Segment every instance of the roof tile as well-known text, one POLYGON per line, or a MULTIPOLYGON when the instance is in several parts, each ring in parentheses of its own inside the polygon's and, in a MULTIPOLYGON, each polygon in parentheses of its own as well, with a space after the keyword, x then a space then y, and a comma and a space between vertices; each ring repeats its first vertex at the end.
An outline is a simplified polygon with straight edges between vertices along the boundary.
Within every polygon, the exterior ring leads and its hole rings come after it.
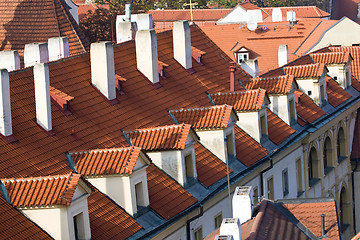
POLYGON ((285 94, 290 93, 292 85, 294 81, 294 77, 291 75, 285 75, 281 76, 272 77, 262 78, 264 77, 253 78, 249 80, 241 80, 241 81, 244 85, 246 89, 250 90, 251 89, 256 89, 260 88, 266 90, 267 94, 285 94))
POLYGON ((346 64, 349 60, 349 52, 326 52, 322 53, 313 53, 309 54, 315 63, 332 64, 346 64))
POLYGON ((316 77, 321 77, 323 74, 325 66, 325 64, 319 63, 314 63, 316 64, 299 65, 293 66, 283 67, 284 72, 287 74, 292 75, 297 78, 316 77))
POLYGON ((304 93, 299 90, 296 90, 295 93, 296 109, 298 117, 298 123, 302 126, 306 125, 307 123, 311 123, 313 122, 325 114, 324 110, 323 110, 313 102, 311 98, 304 93))
POLYGON ((295 132, 295 130, 293 129, 280 118, 270 110, 268 108, 267 110, 267 115, 268 129, 269 139, 273 142, 278 145, 285 141, 289 136, 295 132))
POLYGON ((337 82, 328 76, 326 76, 326 80, 327 84, 326 89, 327 90, 328 102, 334 107, 336 107, 347 100, 348 99, 352 96, 341 87, 339 85, 337 82))

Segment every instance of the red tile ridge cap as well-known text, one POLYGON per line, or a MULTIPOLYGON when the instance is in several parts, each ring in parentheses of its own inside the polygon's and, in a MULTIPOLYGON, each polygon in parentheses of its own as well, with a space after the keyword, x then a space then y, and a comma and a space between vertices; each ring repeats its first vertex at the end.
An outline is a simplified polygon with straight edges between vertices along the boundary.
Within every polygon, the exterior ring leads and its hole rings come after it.
POLYGON ((313 64, 307 64, 301 65, 289 66, 283 67, 283 69, 285 73, 290 75, 294 75, 295 78, 312 77, 321 77, 325 67, 325 64, 321 63, 315 63, 313 64), (295 72, 292 71, 297 71, 295 72))
MULTIPOLYGON (((249 83, 249 85, 252 81, 256 86, 256 81, 262 82, 280 80, 284 79, 284 86, 281 87, 281 89, 274 92, 273 91, 275 90, 265 89, 268 94, 276 94, 280 93, 285 94, 290 93, 293 81, 294 81, 294 77, 293 75, 285 74, 287 75, 282 75, 270 77, 259 77, 253 78, 246 80, 240 80, 244 83, 249 83)), ((261 86, 260 88, 263 87, 265 86, 261 86)))
POLYGON ((257 238, 257 233, 259 232, 258 228, 259 229, 261 225, 261 223, 265 215, 265 210, 266 212, 267 205, 269 201, 265 199, 260 203, 260 208, 258 213, 255 218, 254 222, 251 228, 250 236, 249 240, 256 240, 257 238))
POLYGON ((167 129, 176 128, 180 128, 185 129, 183 128, 190 127, 191 129, 191 125, 189 124, 182 123, 180 124, 166 125, 164 126, 152 127, 136 129, 137 130, 124 131, 127 133, 144 132, 146 132, 158 130, 167 129))
POLYGON ((348 62, 351 55, 350 52, 346 51, 342 52, 331 52, 315 53, 311 53, 309 54, 312 59, 313 59, 315 63, 334 64, 344 64, 348 62), (325 59, 324 60, 325 57, 329 57, 325 59))
POLYGON ((100 152, 98 153, 105 152, 109 152, 114 151, 112 152, 118 151, 131 150, 133 152, 135 150, 141 150, 141 148, 139 147, 133 146, 129 146, 131 147, 115 148, 97 149, 86 150, 82 151, 69 152, 70 155, 84 154, 91 153, 95 153, 100 152))

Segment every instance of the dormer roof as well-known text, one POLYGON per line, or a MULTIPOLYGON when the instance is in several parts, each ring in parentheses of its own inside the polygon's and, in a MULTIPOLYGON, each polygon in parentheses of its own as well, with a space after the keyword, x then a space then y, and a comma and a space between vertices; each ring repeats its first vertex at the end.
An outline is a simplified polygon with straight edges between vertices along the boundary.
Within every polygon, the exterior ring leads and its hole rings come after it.
POLYGON ((170 125, 151 128, 147 128, 139 129, 132 131, 126 131, 125 134, 127 134, 132 144, 136 146, 140 147, 145 150, 181 150, 185 149, 186 143, 190 134, 197 141, 199 138, 196 133, 192 130, 191 125, 187 124, 179 124, 177 125, 170 125))
POLYGON ((4 185, 7 191, 8 196, 12 205, 16 207, 29 207, 42 206, 61 205, 70 206, 75 190, 80 180, 80 174, 71 173, 66 175, 59 175, 40 177, 36 177, 12 179, 2 179, 1 181, 4 185))
POLYGON ((314 64, 310 64, 293 66, 283 67, 283 71, 287 74, 292 75, 297 78, 304 78, 308 77, 313 78, 318 78, 322 76, 324 72, 325 66, 325 64, 321 63, 316 63, 314 64))
POLYGON ((296 89, 295 93, 296 111, 298 116, 297 120, 300 125, 303 126, 309 123, 312 123, 319 118, 325 114, 325 111, 321 109, 318 105, 316 105, 310 97, 301 91, 296 89))
POLYGON ((277 145, 281 144, 284 141, 291 135, 296 131, 293 129, 280 118, 274 113, 271 110, 267 109, 267 119, 268 131, 269 139, 274 143, 277 145))
POLYGON ((332 52, 349 52, 351 55, 353 59, 351 62, 351 74, 355 76, 358 79, 360 79, 360 47, 358 46, 343 46, 339 47, 329 47, 328 49, 332 52))
POLYGON ((347 99, 351 98, 351 95, 341 87, 340 87, 338 83, 330 77, 328 76, 326 76, 326 80, 327 84, 326 89, 328 98, 328 102, 334 107, 336 107, 347 100, 347 99))
POLYGON ((313 53, 309 54, 315 63, 332 64, 344 64, 348 63, 351 58, 352 60, 352 58, 349 52, 325 52, 323 53, 313 53))
POLYGON ((290 75, 285 75, 281 76, 273 77, 262 78, 264 77, 253 78, 249 80, 241 80, 246 89, 256 89, 260 88, 266 90, 267 94, 271 95, 272 94, 287 94, 291 92, 293 85, 297 85, 295 81, 294 80, 294 76, 290 75))
MULTIPOLYGON (((84 151, 71 152, 70 155, 75 164, 76 170, 81 174, 86 176, 93 175, 99 175, 122 174, 128 175, 132 174, 137 160, 143 154, 143 159, 147 159, 142 152, 141 148, 132 146, 125 148, 99 149, 94 150, 84 151)), ((148 163, 150 162, 148 159, 148 163)))
POLYGON ((233 107, 225 104, 226 105, 220 105, 208 107, 196 108, 185 109, 177 110, 170 110, 169 113, 172 114, 179 123, 185 123, 190 124, 196 129, 202 129, 223 128, 227 128, 231 120, 237 121, 238 119, 236 112, 233 109, 233 107))
POLYGON ((251 90, 232 92, 222 93, 210 94, 210 95, 212 99, 215 104, 228 104, 234 106, 234 109, 238 111, 257 111, 261 110, 264 104, 268 104, 270 101, 265 90, 263 89, 257 89, 255 90, 251 90))

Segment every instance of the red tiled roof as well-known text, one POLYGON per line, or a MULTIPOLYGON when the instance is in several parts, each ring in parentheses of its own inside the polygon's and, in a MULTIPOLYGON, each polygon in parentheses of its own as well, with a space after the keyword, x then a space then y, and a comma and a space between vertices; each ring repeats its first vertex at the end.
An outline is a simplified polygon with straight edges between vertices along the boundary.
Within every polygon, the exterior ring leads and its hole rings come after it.
POLYGON ((88 198, 88 209, 90 222, 91 232, 91 238, 95 240, 125 239, 126 239, 142 229, 141 225, 134 220, 133 218, 106 196, 100 192, 96 188, 88 198))
POLYGON ((8 0, 0 2, 0 14, 2 17, 0 27, 0 39, 1 43, 0 50, 18 50, 20 55, 23 56, 24 45, 29 43, 40 42, 47 42, 48 38, 55 37, 66 36, 69 40, 70 50, 70 54, 73 55, 85 52, 89 49, 89 44, 79 27, 67 9, 63 0, 37 0, 29 2, 29 1, 8 0))
POLYGON ((342 88, 339 85, 336 81, 332 79, 328 76, 326 76, 326 80, 327 84, 326 89, 327 91, 328 101, 333 107, 337 107, 339 105, 344 102, 352 96, 342 88))
POLYGON ((315 63, 332 64, 346 64, 349 60, 349 52, 326 52, 322 53, 313 53, 309 54, 315 63))
POLYGON ((234 92, 220 93, 210 94, 211 97, 215 104, 226 104, 234 106, 234 109, 238 111, 257 111, 261 109, 264 103, 266 97, 266 91, 262 89, 257 89, 255 90, 251 90, 234 92))
POLYGON ((280 118, 270 110, 268 108, 267 110, 267 117, 268 129, 269 139, 273 142, 278 145, 284 141, 292 134, 296 131, 293 129, 288 125, 280 118))
MULTIPOLYGON (((149 10, 147 13, 152 14, 152 18, 155 23, 159 21, 162 22, 168 21, 173 22, 179 20, 191 20, 190 17, 190 11, 187 9, 163 9, 161 10, 149 10)), ((231 11, 233 9, 193 9, 193 20, 196 21, 216 21, 223 17, 231 11)))
POLYGON ((356 90, 360 92, 360 83, 352 74, 351 79, 351 86, 355 88, 356 90))
POLYGON ((70 155, 74 162, 76 166, 76 170, 81 174, 86 176, 97 175, 124 174, 132 174, 134 167, 139 156, 141 152, 141 148, 132 146, 127 148, 105 149, 101 149, 85 151, 72 152, 70 155))
POLYGON ((311 123, 313 122, 325 114, 325 112, 318 106, 313 102, 311 98, 304 93, 299 90, 296 90, 295 93, 296 109, 298 117, 298 123, 302 126, 306 125, 307 123, 311 123))
POLYGON ((224 128, 228 127, 229 122, 231 117, 231 113, 234 113, 237 118, 237 114, 233 111, 233 107, 225 104, 226 105, 221 105, 208 107, 198 108, 185 109, 175 110, 171 110, 170 113, 176 118, 177 122, 182 123, 190 124, 194 129, 224 128))
POLYGON ((137 129, 137 130, 125 132, 129 137, 133 145, 140 147, 145 150, 155 150, 178 149, 184 149, 189 135, 191 132, 191 125, 187 124, 180 124, 178 125, 171 125, 152 128, 137 129))
POLYGON ((0 222, 0 235, 2 239, 14 240, 25 239, 45 239, 43 240, 50 239, 54 239, 49 235, 42 229, 26 217, 19 211, 6 202, 1 193, 0 195, 0 211, 1 215, 0 222))
POLYGON ((360 47, 358 46, 344 46, 342 47, 329 47, 328 49, 333 52, 349 52, 351 55, 353 59, 351 62, 351 73, 358 79, 360 79, 360 47))
POLYGON ((299 65, 293 66, 283 67, 284 72, 287 74, 292 75, 297 78, 314 77, 321 77, 323 74, 325 66, 325 64, 317 63, 315 64, 299 65))
POLYGON ((352 238, 350 239, 353 240, 359 240, 360 238, 360 232, 358 233, 352 238))
POLYGON ((266 149, 249 135, 239 127, 236 125, 234 126, 235 134, 236 156, 236 158, 240 160, 242 163, 248 167, 252 165, 261 159, 265 157, 268 153, 266 149))
POLYGON ((92 4, 81 3, 83 4, 77 3, 78 7, 78 11, 79 23, 85 16, 86 18, 86 13, 87 15, 89 11, 92 12, 96 11, 98 9, 108 9, 111 7, 107 4, 97 4, 90 3, 92 4))
POLYGON ((249 2, 243 2, 237 5, 240 6, 245 9, 248 10, 253 10, 260 9, 259 7, 249 2))
MULTIPOLYGON (((297 19, 306 18, 321 18, 328 17, 331 15, 330 14, 326 12, 315 6, 292 6, 290 7, 279 7, 282 13, 283 19, 284 20, 286 20, 286 15, 288 11, 294 11, 297 19)), ((271 7, 267 8, 262 8, 265 12, 269 14, 269 21, 271 21, 272 11, 275 8, 271 7)))
POLYGON ((290 75, 285 75, 281 76, 264 78, 263 77, 253 78, 250 80, 241 80, 244 85, 246 89, 250 90, 251 89, 256 89, 260 88, 266 90, 266 93, 270 95, 273 94, 285 94, 290 93, 294 80, 294 76, 290 75))
POLYGON ((284 202, 284 206, 307 228, 316 236, 321 236, 321 219, 320 214, 326 214, 325 221, 325 228, 326 234, 329 239, 340 239, 339 232, 337 217, 336 205, 334 200, 323 201, 319 201, 315 200, 314 202, 310 202, 305 200, 302 203, 300 199, 299 202, 294 203, 290 203, 284 202))
MULTIPOLYGON (((200 143, 196 143, 195 145, 196 165, 198 181, 207 187, 211 187, 210 186, 226 176, 227 176, 227 168, 225 163, 223 162, 207 149, 200 143)), ((233 172, 229 167, 229 173, 233 172)))
POLYGON ((1 181, 5 186, 12 205, 16 207, 48 206, 51 205, 63 205, 70 206, 72 198, 79 181, 81 175, 72 173, 73 174, 52 176, 27 178, 17 179, 2 179, 1 181))
POLYGON ((188 192, 177 183, 168 176, 154 165, 150 164, 147 169, 148 186, 150 205, 151 208, 155 211, 162 217, 167 220, 173 217, 179 213, 183 211, 192 205, 197 202, 197 199, 188 192))

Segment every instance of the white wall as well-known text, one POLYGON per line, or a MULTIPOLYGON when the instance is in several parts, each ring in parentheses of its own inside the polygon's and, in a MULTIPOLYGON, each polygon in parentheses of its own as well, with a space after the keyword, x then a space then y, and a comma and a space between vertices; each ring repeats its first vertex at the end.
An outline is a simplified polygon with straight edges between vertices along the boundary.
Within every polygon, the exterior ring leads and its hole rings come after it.
POLYGON ((270 110, 283 120, 283 121, 289 125, 290 125, 291 121, 290 110, 289 101, 293 99, 294 106, 293 106, 296 113, 295 100, 294 93, 290 93, 286 95, 270 95, 269 97, 271 102, 269 106, 270 110))
POLYGON ((266 122, 267 124, 267 121, 266 108, 264 108, 257 112, 237 112, 239 120, 236 124, 257 141, 260 142, 261 138, 261 129, 260 116, 265 116, 266 122))
POLYGON ((325 89, 325 101, 327 101, 326 84, 325 80, 325 76, 323 75, 322 77, 317 80, 318 79, 297 79, 297 84, 298 82, 299 89, 309 96, 317 105, 320 105, 322 100, 320 98, 320 86, 323 85, 324 85, 325 89), (308 91, 311 91, 311 95, 308 94, 308 91))
POLYGON ((222 19, 221 19, 216 23, 219 24, 235 23, 242 22, 247 22, 247 13, 245 9, 239 6, 237 6, 228 14, 222 19))

